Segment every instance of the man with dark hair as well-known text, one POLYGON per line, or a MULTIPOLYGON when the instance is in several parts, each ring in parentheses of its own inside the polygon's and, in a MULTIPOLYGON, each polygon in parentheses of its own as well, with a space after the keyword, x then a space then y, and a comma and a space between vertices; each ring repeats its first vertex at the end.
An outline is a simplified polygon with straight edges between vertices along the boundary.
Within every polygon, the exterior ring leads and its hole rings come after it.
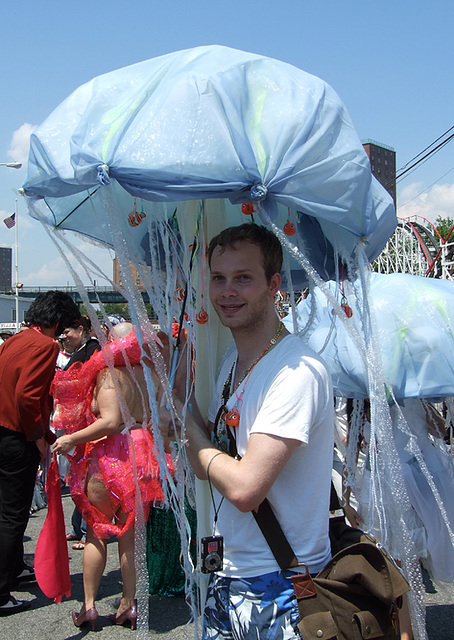
POLYGON ((26 608, 31 603, 17 600, 10 593, 18 582, 34 580, 34 571, 23 562, 23 537, 27 524, 39 462, 47 456, 49 444, 55 440, 55 435, 50 431, 49 424, 52 402, 49 392, 59 350, 56 338, 62 330, 80 315, 77 306, 68 294, 58 291, 49 291, 38 296, 25 314, 25 321, 29 328, 16 334, 0 346, 0 616, 10 615, 26 608))
MULTIPOLYGON (((330 378, 323 363, 297 336, 289 334, 276 313, 275 298, 281 284, 282 247, 272 232, 254 223, 224 230, 210 242, 208 254, 210 269, 210 298, 222 324, 230 329, 237 350, 228 353, 221 365, 207 421, 203 420, 194 400, 191 414, 186 412, 185 434, 188 458, 197 476, 211 485, 213 534, 202 545, 207 553, 202 562, 202 570, 212 572, 204 614, 203 639, 273 638, 279 640, 298 638, 298 610, 289 573, 281 570, 253 515, 266 498, 297 558, 314 574, 321 570, 330 558, 328 522, 333 442, 333 400, 330 378), (220 539, 224 546, 224 561, 219 563, 220 539)), ((162 406, 159 426, 165 439, 174 439, 174 423, 168 410, 162 406)), ((180 416, 185 385, 184 376, 176 377, 175 406, 180 416)))

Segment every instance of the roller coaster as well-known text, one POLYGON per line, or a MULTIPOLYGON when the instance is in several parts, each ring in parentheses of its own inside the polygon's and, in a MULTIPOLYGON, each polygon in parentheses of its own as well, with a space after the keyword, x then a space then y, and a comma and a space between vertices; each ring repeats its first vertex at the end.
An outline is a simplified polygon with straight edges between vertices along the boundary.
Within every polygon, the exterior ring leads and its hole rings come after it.
POLYGON ((409 218, 399 218, 397 227, 395 232, 380 255, 373 264, 374 271, 381 273, 409 273, 414 275, 454 280, 454 226, 444 239, 431 221, 418 216, 413 216, 409 218))

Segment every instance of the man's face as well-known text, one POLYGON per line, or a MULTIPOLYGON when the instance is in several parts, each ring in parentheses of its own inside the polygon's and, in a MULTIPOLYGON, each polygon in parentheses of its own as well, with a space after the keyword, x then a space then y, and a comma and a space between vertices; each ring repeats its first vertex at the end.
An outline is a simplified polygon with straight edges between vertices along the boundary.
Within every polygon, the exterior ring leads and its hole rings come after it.
POLYGON ((280 283, 280 275, 275 273, 269 284, 266 279, 260 247, 247 241, 235 242, 234 248, 228 247, 216 247, 212 255, 209 295, 211 301, 223 325, 229 327, 232 331, 257 328, 269 317, 269 313, 274 313, 274 298, 280 283))

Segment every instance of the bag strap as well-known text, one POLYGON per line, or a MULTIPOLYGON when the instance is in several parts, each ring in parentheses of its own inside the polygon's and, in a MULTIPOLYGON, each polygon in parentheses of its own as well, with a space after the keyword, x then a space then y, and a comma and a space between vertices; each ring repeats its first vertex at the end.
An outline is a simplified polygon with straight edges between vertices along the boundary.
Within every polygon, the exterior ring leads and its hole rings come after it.
POLYGON ((283 571, 291 567, 295 567, 299 564, 294 552, 283 531, 266 497, 255 511, 254 509, 252 513, 273 554, 279 566, 283 571))
MULTIPOLYGON (((298 566, 299 562, 278 521, 266 497, 256 510, 251 511, 279 566, 283 571, 289 568, 298 566)), ((338 511, 341 507, 337 493, 331 481, 330 511, 338 511)))

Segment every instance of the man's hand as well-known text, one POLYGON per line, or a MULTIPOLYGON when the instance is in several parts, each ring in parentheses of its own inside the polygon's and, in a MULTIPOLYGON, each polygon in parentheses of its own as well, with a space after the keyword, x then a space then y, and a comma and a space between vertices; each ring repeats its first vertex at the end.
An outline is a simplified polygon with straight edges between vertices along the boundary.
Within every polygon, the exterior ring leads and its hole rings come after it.
POLYGON ((45 439, 46 438, 40 438, 35 441, 38 449, 41 455, 41 461, 45 460, 47 456, 49 448, 49 445, 45 439))
MULTIPOLYGON (((166 368, 167 370, 169 365, 170 359, 170 341, 168 335, 161 331, 158 331, 156 335, 156 348, 160 353, 163 359, 166 368)), ((141 344, 143 349, 147 355, 143 357, 142 362, 154 373, 156 369, 153 360, 153 356, 152 351, 148 343, 141 344)))
POLYGON ((172 390, 175 395, 183 401, 186 390, 187 376, 187 359, 185 356, 185 349, 189 346, 187 342, 186 333, 183 332, 178 352, 176 355, 178 357, 176 370, 172 372, 172 365, 174 361, 175 351, 172 350, 169 337, 164 332, 158 331, 155 348, 154 350, 148 343, 141 346, 147 355, 143 357, 142 363, 150 369, 155 386, 157 390, 157 399, 159 404, 162 397, 165 392, 162 383, 162 375, 167 375, 172 386, 172 390), (159 362, 153 362, 158 352, 159 362))
POLYGON ((167 443, 181 440, 181 436, 183 424, 178 416, 182 416, 183 405, 175 396, 173 399, 175 404, 176 414, 171 412, 167 407, 167 403, 162 405, 159 410, 159 420, 158 427, 165 443, 167 443))

